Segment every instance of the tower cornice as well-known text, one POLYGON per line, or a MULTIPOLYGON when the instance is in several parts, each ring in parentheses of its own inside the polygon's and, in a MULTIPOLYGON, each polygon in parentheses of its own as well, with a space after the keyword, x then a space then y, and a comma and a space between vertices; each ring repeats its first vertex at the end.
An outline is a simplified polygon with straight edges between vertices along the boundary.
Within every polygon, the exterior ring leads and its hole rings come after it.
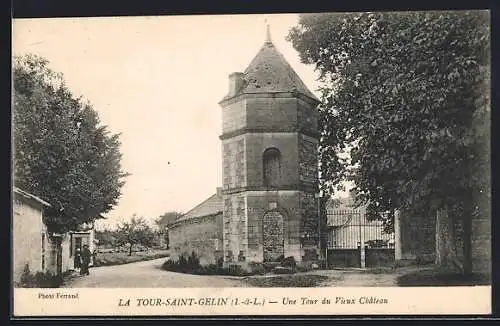
POLYGON ((320 132, 301 128, 241 128, 239 129, 225 133, 219 136, 219 140, 224 140, 236 137, 242 135, 247 134, 258 133, 262 134, 263 133, 295 133, 305 135, 317 140, 320 136, 320 132))
POLYGON ((237 102, 241 101, 245 99, 256 98, 295 98, 300 99, 304 101, 313 107, 317 106, 321 103, 319 100, 297 92, 274 92, 270 93, 245 93, 239 94, 229 98, 225 98, 218 103, 220 106, 224 107, 237 102))

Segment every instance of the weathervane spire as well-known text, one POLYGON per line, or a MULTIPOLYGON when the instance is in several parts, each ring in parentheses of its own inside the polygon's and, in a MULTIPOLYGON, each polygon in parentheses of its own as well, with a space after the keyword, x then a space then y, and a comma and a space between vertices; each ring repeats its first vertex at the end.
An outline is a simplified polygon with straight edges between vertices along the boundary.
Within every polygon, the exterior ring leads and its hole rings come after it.
POLYGON ((268 21, 267 17, 265 20, 266 24, 266 43, 272 43, 271 39, 270 26, 268 22, 268 21))

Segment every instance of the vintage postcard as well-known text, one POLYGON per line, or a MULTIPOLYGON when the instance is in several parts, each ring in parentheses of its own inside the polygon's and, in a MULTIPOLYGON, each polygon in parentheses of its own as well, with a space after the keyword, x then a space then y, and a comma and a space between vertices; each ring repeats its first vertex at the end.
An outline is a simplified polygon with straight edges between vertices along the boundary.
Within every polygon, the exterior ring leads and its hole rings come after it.
POLYGON ((488 11, 435 11, 431 12, 365 12, 302 14, 165 16, 13 19, 12 90, 13 161, 12 218, 13 317, 236 315, 312 315, 491 314, 490 75, 490 16, 488 11))

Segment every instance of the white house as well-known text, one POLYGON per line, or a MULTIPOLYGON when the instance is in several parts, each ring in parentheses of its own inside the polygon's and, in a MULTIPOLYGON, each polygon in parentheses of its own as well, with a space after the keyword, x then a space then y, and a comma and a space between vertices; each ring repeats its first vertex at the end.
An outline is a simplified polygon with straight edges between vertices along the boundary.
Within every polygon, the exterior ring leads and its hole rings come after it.
POLYGON ((80 248, 87 244, 92 253, 95 247, 94 229, 92 225, 83 225, 77 230, 59 234, 55 233, 48 233, 46 226, 43 221, 43 212, 46 207, 50 207, 49 203, 14 186, 13 224, 12 231, 13 240, 12 244, 13 254, 13 267, 14 281, 18 282, 27 264, 31 273, 44 272, 49 272, 53 274, 60 274, 74 269, 74 253, 77 247, 80 248))
POLYGON ((45 208, 50 206, 50 204, 35 196, 14 187, 14 195, 12 227, 12 240, 13 266, 14 280, 18 282, 27 264, 32 273, 40 272, 44 272, 49 269, 48 264, 49 260, 47 248, 49 242, 47 238, 46 228, 43 222, 43 212, 45 208))

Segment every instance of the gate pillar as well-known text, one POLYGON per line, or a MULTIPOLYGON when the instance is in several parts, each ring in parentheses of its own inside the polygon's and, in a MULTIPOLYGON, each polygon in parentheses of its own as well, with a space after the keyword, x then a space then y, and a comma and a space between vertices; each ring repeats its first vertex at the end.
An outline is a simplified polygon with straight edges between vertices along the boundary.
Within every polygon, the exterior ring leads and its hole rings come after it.
POLYGON ((394 213, 394 229, 395 235, 394 233, 395 239, 395 244, 394 242, 395 250, 395 260, 401 260, 402 258, 402 252, 401 231, 401 212, 398 208, 394 213))

